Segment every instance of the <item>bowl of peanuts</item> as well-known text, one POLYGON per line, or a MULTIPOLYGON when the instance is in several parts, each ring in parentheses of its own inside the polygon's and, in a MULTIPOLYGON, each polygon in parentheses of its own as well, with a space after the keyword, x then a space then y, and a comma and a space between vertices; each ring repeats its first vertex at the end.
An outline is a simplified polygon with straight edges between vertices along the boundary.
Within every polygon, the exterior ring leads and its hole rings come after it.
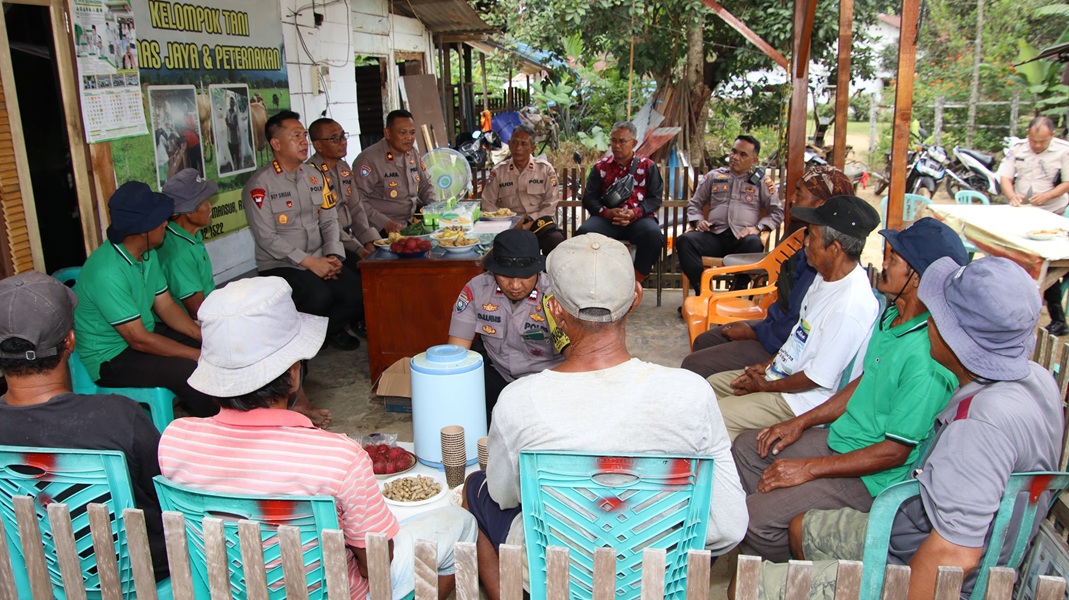
POLYGON ((444 481, 432 476, 420 475, 399 475, 383 481, 382 493, 387 504, 409 507, 424 505, 432 503, 443 497, 448 492, 448 488, 444 481))

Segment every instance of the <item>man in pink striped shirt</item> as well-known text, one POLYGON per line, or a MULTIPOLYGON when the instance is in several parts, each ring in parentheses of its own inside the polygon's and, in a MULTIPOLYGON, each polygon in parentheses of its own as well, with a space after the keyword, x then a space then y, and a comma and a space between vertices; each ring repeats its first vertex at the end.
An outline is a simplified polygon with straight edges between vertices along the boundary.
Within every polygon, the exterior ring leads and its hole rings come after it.
POLYGON ((168 426, 160 440, 159 457, 162 475, 178 483, 219 492, 271 495, 328 495, 335 498, 340 527, 351 552, 348 563, 352 599, 363 599, 368 596, 366 534, 385 533, 390 539, 393 599, 403 598, 414 589, 414 543, 417 538, 438 543, 439 596, 444 599, 454 588, 453 547, 457 541, 474 542, 478 531, 472 516, 454 505, 418 516, 401 525, 385 504, 373 473, 371 460, 361 446, 345 435, 318 430, 304 415, 288 409, 298 397, 301 385, 301 361, 314 357, 324 341, 327 318, 298 313, 293 303, 289 286, 282 278, 270 277, 235 281, 207 297, 199 312, 204 340, 200 360, 188 383, 194 388, 216 398, 221 410, 215 417, 178 419, 168 426))

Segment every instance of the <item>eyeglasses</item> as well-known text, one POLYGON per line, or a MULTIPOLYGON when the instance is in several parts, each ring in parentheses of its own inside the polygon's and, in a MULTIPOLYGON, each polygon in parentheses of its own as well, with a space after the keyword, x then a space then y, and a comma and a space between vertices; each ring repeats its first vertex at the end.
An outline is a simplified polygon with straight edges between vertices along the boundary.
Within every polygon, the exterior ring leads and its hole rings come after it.
POLYGON ((536 257, 506 257, 494 256, 493 261, 505 267, 527 268, 535 264, 539 259, 536 257))
POLYGON ((351 135, 347 132, 343 131, 342 133, 335 135, 331 137, 322 138, 318 138, 312 141, 329 141, 335 143, 340 143, 348 139, 351 135))

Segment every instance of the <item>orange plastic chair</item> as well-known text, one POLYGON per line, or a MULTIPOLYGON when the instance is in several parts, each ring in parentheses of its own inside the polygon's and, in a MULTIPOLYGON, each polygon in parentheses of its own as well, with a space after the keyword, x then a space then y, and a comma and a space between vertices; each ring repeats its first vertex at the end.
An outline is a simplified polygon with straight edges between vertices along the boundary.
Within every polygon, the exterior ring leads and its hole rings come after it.
POLYGON ((781 264, 802 248, 805 231, 804 227, 786 238, 763 260, 752 264, 706 269, 701 276, 701 295, 685 298, 682 313, 687 326, 691 345, 697 336, 706 331, 712 326, 740 320, 764 319, 769 306, 777 299, 776 286, 781 264), (764 271, 767 275, 767 284, 759 287, 730 291, 712 291, 712 278, 749 271, 764 271))

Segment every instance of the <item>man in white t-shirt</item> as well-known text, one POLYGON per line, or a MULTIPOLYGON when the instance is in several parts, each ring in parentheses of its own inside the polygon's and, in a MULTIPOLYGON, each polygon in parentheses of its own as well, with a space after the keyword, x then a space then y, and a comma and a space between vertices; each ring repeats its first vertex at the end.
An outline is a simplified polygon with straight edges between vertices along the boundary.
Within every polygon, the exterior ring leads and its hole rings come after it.
POLYGON ((474 515, 480 530, 477 543, 479 575, 489 599, 499 598, 498 548, 502 543, 521 544, 523 537, 520 498, 519 451, 545 449, 582 452, 652 454, 668 453, 712 457, 714 466, 712 499, 705 545, 717 557, 733 548, 743 537, 748 522, 744 496, 724 426, 709 386, 692 372, 644 362, 631 356, 626 346, 626 317, 641 301, 642 287, 637 284, 629 251, 619 242, 595 232, 570 238, 556 247, 547 258, 547 275, 555 293, 547 302, 547 311, 572 342, 563 364, 513 381, 502 392, 493 413, 488 440, 489 459, 486 471, 476 471, 466 481, 464 506, 474 515))
POLYGON ((855 196, 836 196, 817 208, 794 208, 791 216, 809 223, 806 241, 806 260, 819 272, 803 300, 798 322, 773 359, 739 370, 720 373, 708 378, 718 398, 729 436, 733 439, 742 431, 767 427, 806 412, 827 400, 836 390, 859 374, 866 345, 879 311, 879 304, 871 288, 865 269, 858 264, 867 236, 881 223, 879 213, 865 201, 855 196))

